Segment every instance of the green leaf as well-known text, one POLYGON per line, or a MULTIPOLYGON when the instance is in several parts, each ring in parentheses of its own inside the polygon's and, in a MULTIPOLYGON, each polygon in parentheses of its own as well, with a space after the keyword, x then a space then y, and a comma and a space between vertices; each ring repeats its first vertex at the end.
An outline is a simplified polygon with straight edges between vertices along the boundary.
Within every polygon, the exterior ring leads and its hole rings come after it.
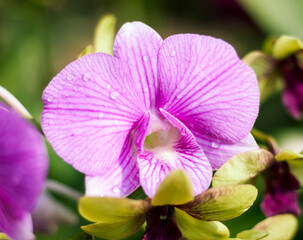
POLYGON ((91 221, 106 223, 111 223, 124 220, 139 215, 148 211, 150 207, 149 201, 141 200, 134 200, 126 198, 97 197, 84 197, 80 199, 79 206, 79 211, 82 216, 91 221))
POLYGON ((97 237, 108 239, 123 239, 128 237, 132 235, 137 232, 145 221, 145 216, 146 215, 142 214, 140 215, 131 217, 122 221, 117 222, 113 223, 97 223, 84 226, 81 227, 81 229, 90 234, 97 237))
POLYGON ((195 197, 195 199, 189 203, 179 206, 179 208, 185 211, 192 216, 201 220, 212 221, 219 221, 228 220, 239 216, 250 208, 254 202, 257 196, 257 189, 253 185, 247 184, 242 185, 232 185, 220 186, 209 189, 201 194, 195 197))
POLYGON ((289 164, 290 170, 291 172, 300 183, 301 186, 303 186, 303 160, 291 160, 293 161, 288 161, 288 166, 289 164))
POLYGON ((88 45, 85 49, 84 48, 80 54, 79 54, 78 58, 80 58, 86 55, 94 53, 94 47, 92 45, 88 45))
POLYGON ((282 215, 278 215, 271 217, 270 217, 257 224, 253 229, 258 230, 260 230, 268 232, 268 236, 262 239, 267 240, 289 240, 293 238, 298 228, 298 221, 296 217, 291 214, 280 214, 282 215))
POLYGON ((270 152, 263 149, 259 149, 259 150, 241 153, 233 157, 224 164, 217 171, 214 175, 212 182, 213 187, 225 185, 236 184, 241 184, 249 182, 253 178, 259 173, 269 167, 274 161, 273 155, 270 152))
POLYGON ((94 42, 94 48, 95 52, 100 52, 107 53, 113 55, 113 46, 115 34, 115 28, 116 22, 117 20, 115 16, 111 14, 110 14, 103 16, 99 21, 95 29, 94 42))
POLYGON ((173 205, 178 205, 186 203, 192 200, 194 196, 193 191, 192 184, 190 179, 186 172, 184 170, 178 169, 179 170, 172 171, 163 181, 160 185, 156 193, 151 202, 152 206, 173 205))
POLYGON ((202 239, 213 240, 221 240, 228 239, 228 238, 230 234, 228 228, 223 224, 219 222, 215 221, 204 221, 196 219, 189 215, 185 212, 179 209, 175 208, 174 217, 177 224, 183 236, 184 237, 191 240, 198 240, 202 239))
POLYGON ((303 160, 303 154, 295 152, 296 151, 289 150, 285 150, 280 152, 275 156, 275 158, 277 161, 281 161, 298 160, 303 160))
POLYGON ((255 240, 264 239, 267 235, 268 237, 268 233, 266 231, 255 229, 251 229, 253 230, 249 230, 243 231, 239 233, 238 233, 236 237, 240 239, 247 240, 255 240))
POLYGON ((262 52, 258 51, 254 51, 249 53, 241 59, 253 69, 256 74, 258 81, 260 91, 261 95, 261 103, 265 101, 268 97, 278 90, 278 81, 277 83, 278 76, 276 70, 277 61, 276 61, 271 57, 262 52))
POLYGON ((303 42, 298 38, 292 36, 288 36, 284 35, 277 39, 273 47, 273 57, 277 59, 283 59, 303 49, 303 42))

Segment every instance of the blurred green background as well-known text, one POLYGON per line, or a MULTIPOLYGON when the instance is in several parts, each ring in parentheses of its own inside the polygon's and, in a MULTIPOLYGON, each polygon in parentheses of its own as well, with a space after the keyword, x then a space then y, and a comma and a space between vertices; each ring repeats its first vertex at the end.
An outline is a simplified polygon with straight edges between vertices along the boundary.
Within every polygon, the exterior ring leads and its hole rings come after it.
MULTIPOLYGON (((70 62, 76 59, 78 55, 88 44, 92 43, 95 25, 101 16, 107 13, 114 13, 118 19, 117 30, 124 23, 128 21, 142 21, 154 28, 164 38, 172 34, 181 33, 197 33, 221 38, 234 46, 240 57, 252 50, 261 48, 264 38, 269 35, 291 34, 303 38, 303 0, 241 0, 237 1, 229 0, 190 0, 186 1, 174 0, 48 0, 0 0, 0 84, 6 88, 18 98, 37 120, 40 116, 43 107, 41 97, 42 91, 55 74, 70 62)), ((278 94, 269 99, 260 109, 260 114, 255 124, 258 128, 277 137, 282 148, 287 146, 297 150, 303 149, 303 128, 302 123, 294 121, 288 116, 280 102, 280 95, 278 94)), ((49 178, 62 182, 82 192, 84 191, 83 176, 61 160, 48 145, 49 149, 50 165, 49 178)), ((249 211, 239 218, 224 223, 231 227, 232 237, 238 232, 252 227, 264 218, 259 207, 259 203, 262 193, 261 182, 259 181, 260 191, 258 201, 249 211)), ((85 223, 83 219, 76 227, 61 226, 58 232, 49 236, 38 234, 36 239, 67 239, 80 232, 79 225, 85 223)), ((56 196, 76 212, 76 202, 56 196)), ((300 216, 301 227, 296 239, 303 239, 303 220, 300 216)), ((301 202, 303 207, 303 193, 299 192, 301 202)))

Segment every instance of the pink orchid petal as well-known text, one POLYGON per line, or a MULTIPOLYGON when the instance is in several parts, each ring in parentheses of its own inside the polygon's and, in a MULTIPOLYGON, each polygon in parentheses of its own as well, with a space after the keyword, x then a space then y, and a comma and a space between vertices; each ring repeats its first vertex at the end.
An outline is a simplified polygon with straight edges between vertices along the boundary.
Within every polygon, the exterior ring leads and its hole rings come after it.
POLYGON ((32 239, 33 237, 31 225, 31 221, 27 216, 33 209, 44 186, 48 167, 48 162, 46 149, 41 135, 35 127, 31 125, 28 121, 24 119, 17 113, 0 102, 0 164, 1 168, 0 175, 0 231, 5 233, 14 239, 32 239))
MULTIPOLYGON (((212 169, 203 151, 196 142, 195 138, 185 125, 163 109, 160 110, 163 115, 172 126, 180 130, 180 137, 170 146, 161 146, 151 150, 139 149, 138 156, 138 164, 140 171, 140 182, 146 194, 150 197, 154 196, 159 185, 172 170, 181 168, 185 170, 189 175, 193 183, 194 191, 195 195, 199 194, 208 188, 212 177, 212 169)), ((146 117, 146 122, 150 119, 146 117)), ((147 124, 142 123, 142 126, 147 124)))
POLYGON ((180 34, 171 36, 165 39, 159 51, 159 99, 157 99, 157 106, 162 107, 176 117, 191 129, 224 142, 236 142, 242 139, 248 135, 253 125, 258 113, 259 99, 259 92, 257 80, 253 70, 239 59, 233 47, 227 43, 221 40, 206 36, 190 34, 180 34))
POLYGON ((122 197, 126 197, 140 186, 139 175, 139 169, 137 168, 136 157, 136 152, 132 148, 132 142, 129 136, 123 150, 121 154, 120 159, 126 159, 120 164, 122 165, 116 164, 107 172, 102 175, 96 176, 86 176, 85 180, 86 194, 88 196, 97 196, 122 197))
POLYGON ((121 61, 112 56, 102 53, 98 53, 85 56, 71 63, 56 76, 52 80, 45 90, 43 94, 44 109, 42 115, 42 128, 48 140, 52 145, 56 152, 67 162, 71 164, 78 170, 88 175, 99 175, 105 173, 118 163, 123 165, 123 161, 127 161, 129 158, 121 159, 121 152, 126 143, 125 142, 127 136, 145 111, 145 107, 143 101, 134 89, 136 84, 132 79, 129 74, 124 71, 125 67, 121 61))
POLYGON ((219 168, 228 160, 232 157, 240 153, 259 149, 259 148, 255 140, 251 134, 244 138, 238 142, 234 143, 221 143, 221 142, 210 137, 199 133, 195 134, 196 136, 197 141, 203 150, 209 161, 213 169, 215 170, 219 168))
POLYGON ((114 46, 114 56, 127 63, 132 79, 137 83, 136 87, 142 98, 147 109, 155 106, 155 102, 157 85, 157 59, 158 51, 163 40, 158 33, 148 26, 140 22, 125 23, 118 32, 115 39, 114 46))

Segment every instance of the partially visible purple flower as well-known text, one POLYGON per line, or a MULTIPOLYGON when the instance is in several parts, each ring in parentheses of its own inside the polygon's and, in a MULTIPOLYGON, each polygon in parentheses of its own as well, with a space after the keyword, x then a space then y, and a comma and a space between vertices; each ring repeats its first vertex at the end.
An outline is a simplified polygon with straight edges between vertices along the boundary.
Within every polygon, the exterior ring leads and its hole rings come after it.
POLYGON ((296 57, 294 56, 290 56, 282 62, 282 69, 284 80, 284 84, 285 84, 282 96, 283 102, 286 108, 292 116, 298 119, 302 119, 303 115, 303 66, 300 66, 296 57))
POLYGON ((272 94, 281 89, 283 85, 282 97, 282 101, 286 110, 294 118, 301 121, 303 117, 303 41, 300 39, 292 36, 283 35, 276 39, 270 37, 264 41, 264 52, 258 51, 253 51, 247 54, 243 59, 243 61, 249 64, 253 68, 257 75, 261 93, 261 103, 272 94))
POLYGON ((172 170, 179 168, 184 169, 192 179, 195 196, 208 188, 212 175, 212 169, 216 169, 235 154, 257 148, 255 141, 249 133, 258 114, 259 92, 256 77, 252 69, 239 59, 233 47, 221 40, 206 36, 191 34, 173 35, 164 40, 151 28, 139 22, 124 24, 116 36, 114 44, 114 56, 101 53, 87 55, 71 63, 54 78, 43 93, 44 110, 42 116, 42 128, 47 138, 59 155, 67 162, 86 175, 87 195, 127 196, 141 184, 147 195, 151 198, 162 181, 172 170))
POLYGON ((0 192, 0 231, 5 233, 14 240, 29 240, 34 238, 32 231, 32 222, 30 213, 34 208, 37 200, 44 186, 48 166, 47 155, 43 140, 39 132, 26 120, 21 117, 17 113, 0 102, 0 192))
POLYGON ((271 167, 266 170, 264 174, 265 180, 265 193, 261 204, 261 208, 264 214, 268 217, 280 214, 287 213, 291 213, 298 216, 301 211, 298 202, 298 196, 296 192, 300 186, 298 181, 291 173, 288 166, 287 162, 275 162, 271 167))

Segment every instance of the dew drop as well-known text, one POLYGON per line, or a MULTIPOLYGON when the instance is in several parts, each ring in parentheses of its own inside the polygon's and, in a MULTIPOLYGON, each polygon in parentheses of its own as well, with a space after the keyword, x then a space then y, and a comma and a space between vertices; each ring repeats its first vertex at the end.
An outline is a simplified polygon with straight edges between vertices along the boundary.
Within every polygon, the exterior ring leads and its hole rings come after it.
POLYGON ((52 97, 48 97, 47 100, 48 102, 52 102, 53 98, 52 97))
POLYGON ((118 187, 114 187, 113 192, 114 193, 119 193, 119 188, 118 187))
POLYGON ((171 54, 172 58, 173 57, 176 55, 176 51, 172 51, 171 54))
POLYGON ((213 142, 212 141, 211 146, 216 149, 220 147, 220 142, 218 141, 217 142, 213 142))
POLYGON ((100 119, 104 117, 104 113, 102 112, 101 111, 98 115, 98 119, 99 117, 100 119))
POLYGON ((145 62, 148 61, 148 56, 143 56, 143 59, 145 62))
POLYGON ((119 126, 119 121, 118 120, 114 120, 114 124, 117 126, 119 126))
POLYGON ((107 84, 106 87, 108 90, 111 89, 111 85, 109 84, 107 84))
POLYGON ((167 218, 168 217, 164 215, 160 215, 160 220, 166 220, 167 218))
POLYGON ((90 80, 91 76, 91 74, 89 73, 85 73, 82 78, 84 78, 82 79, 86 82, 90 80))
POLYGON ((66 97, 70 96, 67 92, 65 95, 66 97))
POLYGON ((71 81, 72 79, 72 77, 68 75, 66 78, 66 80, 71 81))
POLYGON ((115 91, 111 93, 110 96, 111 98, 115 100, 115 98, 116 100, 119 94, 117 91, 115 91))

